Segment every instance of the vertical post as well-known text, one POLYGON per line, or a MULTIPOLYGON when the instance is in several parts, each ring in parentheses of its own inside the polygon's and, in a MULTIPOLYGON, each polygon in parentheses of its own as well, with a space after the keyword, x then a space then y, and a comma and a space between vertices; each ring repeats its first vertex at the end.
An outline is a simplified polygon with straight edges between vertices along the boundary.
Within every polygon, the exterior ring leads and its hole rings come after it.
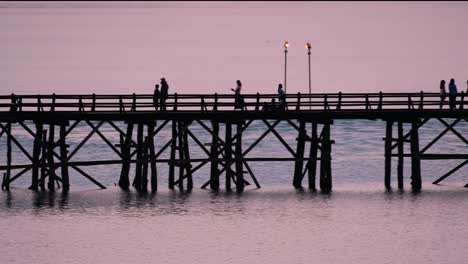
POLYGON ((412 181, 411 180, 412 189, 415 191, 419 191, 421 188, 421 181, 420 160, 419 143, 417 122, 413 120, 412 124, 412 128, 410 137, 411 145, 412 173, 411 177, 412 181))
POLYGON ((311 110, 311 62, 310 58, 311 52, 310 53, 311 48, 311 44, 309 43, 307 43, 306 46, 308 50, 308 67, 309 85, 309 110, 311 110))
POLYGON ((219 190, 219 180, 218 163, 217 158, 218 160, 218 141, 217 139, 219 135, 219 123, 216 121, 212 121, 212 130, 213 132, 210 153, 211 164, 210 173, 210 188, 213 190, 219 190))
POLYGON ((403 154, 404 148, 404 140, 403 129, 403 125, 401 121, 399 121, 398 124, 398 162, 397 173, 398 173, 397 177, 398 183, 398 187, 399 189, 403 189, 403 170, 404 158, 403 154))
POLYGON ((67 156, 66 135, 66 127, 63 123, 60 126, 60 149, 61 169, 63 187, 63 191, 66 192, 68 191, 70 186, 69 183, 69 178, 68 167, 67 156))
POLYGON ((130 162, 130 157, 132 138, 133 131, 133 127, 134 125, 132 121, 128 121, 127 124, 127 130, 126 132, 124 144, 121 146, 122 150, 122 157, 123 161, 122 166, 121 173, 119 181, 119 185, 122 189, 127 190, 128 190, 130 184, 129 180, 130 162))
POLYGON ((136 163, 136 167, 135 176, 133 184, 137 190, 141 191, 142 189, 142 181, 143 153, 143 123, 138 123, 137 126, 137 139, 136 156, 137 154, 136 163))
POLYGON ((296 188, 301 188, 303 163, 304 154, 305 142, 305 122, 302 120, 300 120, 299 131, 297 141, 297 147, 295 161, 295 165, 293 181, 293 186, 296 188))
POLYGON ((49 126, 49 138, 47 146, 48 146, 47 153, 48 162, 49 168, 49 176, 48 185, 49 191, 54 192, 55 190, 55 169, 53 152, 55 145, 55 126, 52 122, 49 126))
POLYGON ((142 154, 142 159, 143 163, 142 168, 141 187, 141 191, 145 192, 147 191, 148 177, 148 167, 149 159, 148 161, 149 153, 148 155, 149 147, 149 138, 147 135, 144 140, 144 143, 142 149, 143 153, 142 154))
POLYGON ((308 166, 308 179, 309 189, 313 189, 313 191, 316 187, 315 180, 316 182, 316 176, 317 156, 318 144, 317 127, 317 123, 313 121, 312 126, 312 130, 311 139, 310 150, 308 166))
POLYGON ((174 119, 172 122, 172 134, 171 143, 170 158, 171 162, 169 164, 169 178, 168 185, 169 189, 173 190, 174 188, 174 175, 175 171, 174 163, 176 151, 177 135, 177 123, 174 119))
POLYGON ((43 130, 42 137, 41 152, 42 150, 41 159, 41 177, 39 183, 41 190, 45 190, 45 184, 46 170, 45 166, 46 162, 47 146, 47 130, 43 130))
POLYGON ((227 122, 225 126, 225 144, 226 142, 225 151, 225 164, 226 170, 225 168, 226 174, 226 183, 225 181, 226 187, 226 191, 231 191, 231 180, 233 176, 233 172, 230 168, 232 157, 232 124, 228 122, 227 122))
POLYGON ((178 165, 179 171, 179 175, 178 184, 179 190, 183 190, 184 188, 183 183, 183 179, 185 168, 184 150, 183 148, 184 144, 183 139, 184 139, 182 130, 183 131, 184 130, 185 122, 183 121, 179 121, 178 124, 178 144, 179 160, 178 165))
POLYGON ((36 131, 34 139, 33 148, 33 158, 32 179, 32 183, 29 189, 33 190, 37 190, 38 188, 39 176, 39 169, 40 159, 42 140, 43 124, 40 122, 36 121, 35 125, 36 127, 36 131))
POLYGON ((188 138, 188 134, 187 130, 190 123, 191 122, 188 122, 184 125, 186 125, 186 129, 183 134, 183 138, 184 146, 183 145, 184 153, 184 157, 185 161, 184 163, 186 171, 187 177, 187 190, 192 190, 193 188, 192 170, 190 169, 192 168, 190 160, 190 156, 188 138))
POLYGON ((384 180, 385 188, 387 189, 391 189, 391 158, 392 148, 391 150, 392 144, 392 135, 393 121, 391 121, 387 120, 386 125, 385 149, 385 173, 384 180))
POLYGON ((151 167, 151 188, 153 192, 157 190, 158 186, 157 177, 157 169, 155 157, 154 142, 154 137, 153 135, 154 131, 155 123, 151 122, 148 126, 148 140, 149 156, 151 167))
POLYGON ((236 125, 236 130, 237 136, 235 148, 235 152, 236 158, 235 157, 236 167, 236 191, 239 193, 243 191, 244 189, 243 167, 242 156, 242 121, 238 121, 236 125))
POLYGON ((12 143, 11 135, 12 131, 11 130, 11 122, 8 122, 6 127, 7 131, 7 164, 6 177, 4 180, 4 186, 5 190, 9 191, 10 179, 11 175, 12 151, 12 146, 11 141, 12 143))
POLYGON ((327 192, 331 191, 332 187, 332 183, 331 162, 331 152, 330 129, 330 123, 325 123, 323 127, 322 136, 322 144, 321 157, 320 180, 320 187, 323 192, 327 192))
POLYGON ((285 58, 284 67, 284 81, 285 95, 287 92, 287 84, 286 86, 287 82, 287 59, 288 45, 289 47, 288 41, 285 41, 284 46, 284 60, 285 58))

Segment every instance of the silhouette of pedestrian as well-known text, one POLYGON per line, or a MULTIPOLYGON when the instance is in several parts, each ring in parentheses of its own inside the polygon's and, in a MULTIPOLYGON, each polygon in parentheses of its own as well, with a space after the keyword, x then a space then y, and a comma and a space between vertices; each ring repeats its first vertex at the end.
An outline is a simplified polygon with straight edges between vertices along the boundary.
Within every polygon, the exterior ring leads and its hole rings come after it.
POLYGON ((282 84, 279 84, 278 87, 279 106, 279 109, 283 110, 286 109, 286 95, 283 89, 283 88, 282 84))
POLYGON ((452 78, 449 83, 449 100, 450 110, 453 110, 455 108, 456 104, 457 87, 456 87, 454 79, 452 78))
POLYGON ((161 111, 165 111, 166 109, 166 101, 168 97, 168 94, 169 86, 165 78, 161 78, 161 83, 160 81, 161 86, 160 97, 161 98, 160 109, 161 111))
POLYGON ((445 84, 445 80, 441 80, 440 83, 440 96, 441 100, 440 105, 440 109, 442 109, 444 103, 447 96, 446 93, 445 84))
POLYGON ((153 104, 155 108, 156 112, 158 109, 159 102, 160 100, 160 96, 161 96, 159 88, 159 84, 157 84, 156 83, 155 88, 153 95, 153 104))
POLYGON ((242 84, 240 80, 237 80, 236 83, 237 85, 235 89, 233 88, 230 89, 235 92, 235 105, 234 109, 242 109, 242 101, 241 94, 242 84))
POLYGON ((278 109, 277 108, 276 102, 274 98, 272 98, 270 108, 270 110, 274 111, 278 109))

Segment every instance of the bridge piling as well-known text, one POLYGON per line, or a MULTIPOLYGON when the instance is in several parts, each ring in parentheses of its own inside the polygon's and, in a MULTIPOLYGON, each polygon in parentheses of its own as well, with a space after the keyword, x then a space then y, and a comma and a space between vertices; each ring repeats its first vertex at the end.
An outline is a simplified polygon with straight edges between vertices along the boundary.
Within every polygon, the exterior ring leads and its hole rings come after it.
POLYGON ((219 125, 218 121, 212 121, 212 138, 210 152, 211 167, 210 168, 210 188, 215 191, 219 190, 219 181, 218 160, 218 145, 219 129, 219 125))
POLYGON ((310 148, 308 166, 308 185, 309 189, 314 190, 316 189, 316 172, 317 162, 318 142, 317 129, 317 125, 316 121, 311 123, 312 127, 311 137, 310 144, 310 148))
POLYGON ((412 171, 411 180, 412 189, 415 191, 419 191, 421 188, 421 179, 420 158, 419 144, 418 127, 418 122, 414 120, 411 124, 412 128, 410 139, 411 149, 411 157, 412 171))
POLYGON ((391 164, 392 142, 393 140, 392 135, 393 125, 393 121, 387 119, 386 123, 386 128, 385 147, 385 171, 384 180, 385 188, 388 190, 392 189, 391 188, 391 164))
POLYGON ((294 172, 293 181, 293 186, 296 188, 301 188, 303 163, 304 157, 305 140, 305 136, 306 132, 305 129, 306 125, 304 120, 299 120, 299 126, 298 137, 296 138, 297 142, 297 148, 296 152, 294 172))
POLYGON ((238 121, 236 125, 236 130, 237 136, 235 145, 235 149, 236 177, 236 190, 238 193, 243 192, 244 188, 243 166, 242 147, 242 121, 238 121))
POLYGON ((404 187, 403 179, 403 175, 404 171, 403 172, 404 162, 404 142, 405 142, 403 134, 403 123, 400 121, 398 121, 398 144, 397 148, 398 156, 397 171, 398 189, 402 190, 404 187))
MULTIPOLYGON (((232 159, 232 125, 229 121, 225 123, 225 155, 224 159, 225 165, 225 179, 226 191, 229 192, 231 191, 231 181, 233 177, 233 170, 231 169, 232 159)), ((236 185, 237 187, 237 182, 236 185)))
POLYGON ((130 183, 129 178, 130 164, 131 154, 130 156, 131 150, 133 127, 134 125, 132 121, 128 121, 127 124, 127 130, 125 135, 124 144, 121 145, 122 160, 122 164, 121 173, 119 181, 119 186, 123 189, 128 191, 130 183))
POLYGON ((322 192, 327 193, 331 191, 332 187, 332 181, 331 158, 331 150, 330 129, 330 122, 325 122, 323 126, 322 135, 321 155, 320 178, 320 187, 322 192))

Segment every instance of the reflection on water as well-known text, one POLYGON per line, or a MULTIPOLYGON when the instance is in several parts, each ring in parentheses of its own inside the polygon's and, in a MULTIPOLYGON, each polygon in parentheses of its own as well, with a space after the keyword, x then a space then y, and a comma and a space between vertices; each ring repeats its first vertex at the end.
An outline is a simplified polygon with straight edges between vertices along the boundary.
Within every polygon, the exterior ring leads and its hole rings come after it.
POLYGON ((254 263, 302 263, 313 258, 316 262, 333 263, 381 263, 382 259, 391 260, 387 263, 463 263, 468 234, 467 211, 468 192, 464 188, 449 186, 423 186, 423 193, 404 191, 385 192, 382 187, 359 184, 345 188, 337 187, 332 194, 323 194, 306 190, 297 191, 287 186, 247 191, 243 194, 205 191, 198 190, 191 193, 182 193, 162 190, 156 194, 140 194, 132 191, 126 192, 118 189, 78 191, 67 194, 43 192, 33 192, 21 189, 0 193, 0 228, 2 232, 0 243, 0 263, 7 263, 172 263, 254 263), (61 252, 49 255, 44 252, 61 252))

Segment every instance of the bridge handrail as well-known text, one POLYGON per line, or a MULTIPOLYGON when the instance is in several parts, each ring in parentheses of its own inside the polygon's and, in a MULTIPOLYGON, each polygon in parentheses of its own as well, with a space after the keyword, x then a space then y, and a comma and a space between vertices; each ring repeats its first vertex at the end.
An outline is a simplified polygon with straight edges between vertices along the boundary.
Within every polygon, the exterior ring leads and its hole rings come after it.
MULTIPOLYGON (((121 112, 140 111, 155 111, 154 98, 153 94, 69 94, 23 95, 12 94, 8 95, 0 95, 0 112, 23 111, 77 111, 92 112, 101 110, 121 112)), ((426 93, 422 92, 416 93, 329 93, 307 94, 299 93, 286 95, 287 111, 302 110, 318 110, 333 111, 363 109, 370 111, 389 109, 439 109, 441 105, 449 105, 448 99, 441 103, 440 93, 426 93)), ((165 103, 167 111, 215 111, 232 110, 236 105, 236 96, 232 94, 179 94, 175 93, 168 95, 165 103)), ((280 105, 277 94, 241 94, 242 101, 241 105, 243 110, 261 110, 263 106, 271 104, 271 99, 276 99, 276 106, 280 105)), ((464 91, 457 94, 456 109, 464 109, 466 104, 464 91)))

